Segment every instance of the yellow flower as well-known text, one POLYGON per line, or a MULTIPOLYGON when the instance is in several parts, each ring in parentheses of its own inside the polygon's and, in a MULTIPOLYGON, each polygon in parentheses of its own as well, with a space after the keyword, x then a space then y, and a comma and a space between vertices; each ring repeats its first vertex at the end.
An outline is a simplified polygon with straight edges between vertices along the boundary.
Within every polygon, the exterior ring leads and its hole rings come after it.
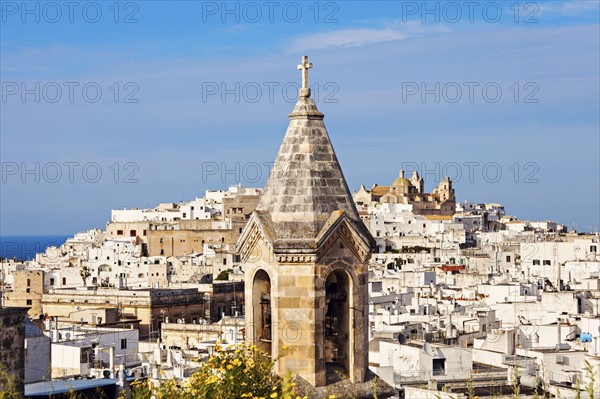
POLYGON ((277 392, 273 392, 270 396, 270 398, 277 398, 278 394, 277 396, 277 392))
POLYGON ((218 381, 218 377, 213 375, 206 379, 206 384, 211 384, 218 381))

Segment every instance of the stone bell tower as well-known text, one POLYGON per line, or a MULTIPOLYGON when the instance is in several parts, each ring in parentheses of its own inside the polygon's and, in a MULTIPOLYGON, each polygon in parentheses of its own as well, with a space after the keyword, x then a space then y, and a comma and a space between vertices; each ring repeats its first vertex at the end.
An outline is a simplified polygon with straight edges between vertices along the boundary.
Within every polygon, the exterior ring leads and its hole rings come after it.
POLYGON ((290 122, 259 204, 242 233, 237 245, 245 276, 246 329, 247 339, 277 359, 276 370, 281 376, 287 372, 300 376, 316 388, 327 385, 331 375, 342 375, 355 384, 365 382, 368 364, 368 311, 367 264, 374 241, 359 217, 323 121, 324 116, 315 105, 308 86, 308 70, 312 66, 305 55, 298 67, 302 72, 302 85, 297 102, 290 116, 290 122))

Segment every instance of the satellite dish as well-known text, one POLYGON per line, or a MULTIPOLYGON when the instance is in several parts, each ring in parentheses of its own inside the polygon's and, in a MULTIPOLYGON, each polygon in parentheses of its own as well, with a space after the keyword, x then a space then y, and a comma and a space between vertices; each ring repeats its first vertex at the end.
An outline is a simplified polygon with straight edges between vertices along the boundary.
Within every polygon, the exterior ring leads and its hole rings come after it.
POLYGON ((403 345, 404 344, 406 343, 407 339, 407 337, 403 334, 399 334, 398 337, 398 342, 403 345))

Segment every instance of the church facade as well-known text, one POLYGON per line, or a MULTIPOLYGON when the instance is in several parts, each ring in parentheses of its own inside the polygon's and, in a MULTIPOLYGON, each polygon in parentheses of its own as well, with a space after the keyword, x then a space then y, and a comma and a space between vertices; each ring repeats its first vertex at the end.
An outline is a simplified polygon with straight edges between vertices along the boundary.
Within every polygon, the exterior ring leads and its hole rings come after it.
POLYGON ((358 191, 354 193, 354 200, 360 206, 368 206, 374 203, 382 203, 407 204, 412 205, 412 212, 416 215, 421 215, 452 216, 456 211, 456 201, 455 192, 452 186, 452 181, 446 176, 434 189, 431 193, 424 193, 424 182, 423 178, 419 176, 418 172, 414 171, 410 180, 406 178, 403 170, 400 170, 400 176, 389 186, 378 186, 376 183, 369 191, 363 184, 358 191))

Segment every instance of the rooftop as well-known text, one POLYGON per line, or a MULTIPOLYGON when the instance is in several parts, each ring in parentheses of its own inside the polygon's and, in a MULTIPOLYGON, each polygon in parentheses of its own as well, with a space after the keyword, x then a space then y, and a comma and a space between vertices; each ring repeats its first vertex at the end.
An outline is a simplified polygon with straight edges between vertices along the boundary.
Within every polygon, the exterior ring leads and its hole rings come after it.
POLYGON ((92 389, 105 386, 115 385, 119 381, 116 379, 85 379, 81 380, 57 380, 45 381, 27 384, 25 386, 25 397, 48 396, 55 394, 65 393, 71 390, 79 391, 88 389, 92 389))

